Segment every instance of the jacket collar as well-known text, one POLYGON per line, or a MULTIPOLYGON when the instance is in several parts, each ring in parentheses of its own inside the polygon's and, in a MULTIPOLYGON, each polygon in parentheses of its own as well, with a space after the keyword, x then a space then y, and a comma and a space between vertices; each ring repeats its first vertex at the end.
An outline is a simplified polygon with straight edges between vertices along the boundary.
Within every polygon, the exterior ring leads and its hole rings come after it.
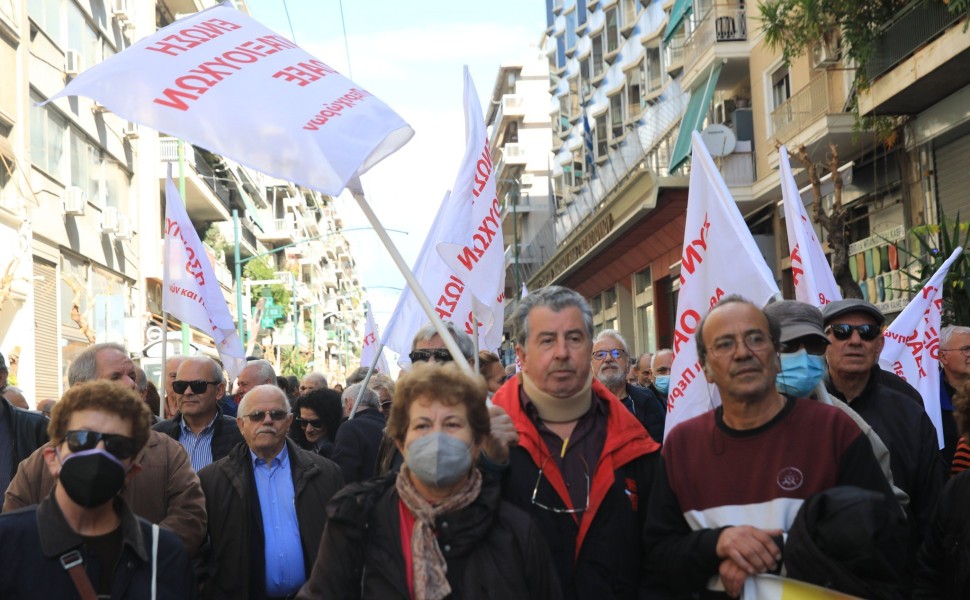
MULTIPOLYGON (((44 555, 48 557, 57 558, 69 551, 83 545, 83 538, 71 528, 57 503, 53 489, 50 494, 37 507, 37 518, 41 549, 44 555)), ((135 516, 120 497, 115 497, 114 508, 119 513, 123 544, 129 547, 143 562, 147 562, 148 558, 141 529, 135 516)))
MULTIPOLYGON (((253 467, 250 450, 244 440, 231 450, 225 459, 215 462, 232 484, 240 497, 245 498, 248 491, 247 477, 252 477, 253 467)), ((299 496, 309 480, 320 472, 316 465, 304 455, 302 450, 293 442, 288 437, 285 441, 295 495, 299 496)))

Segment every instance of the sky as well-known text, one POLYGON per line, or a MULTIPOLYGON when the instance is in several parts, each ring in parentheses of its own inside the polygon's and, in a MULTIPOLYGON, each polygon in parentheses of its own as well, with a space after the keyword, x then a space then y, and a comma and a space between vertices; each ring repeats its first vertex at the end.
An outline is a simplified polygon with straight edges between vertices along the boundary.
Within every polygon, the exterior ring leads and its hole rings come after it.
MULTIPOLYGON (((390 232, 390 236, 409 266, 414 262, 444 195, 452 187, 465 148, 462 89, 463 65, 468 66, 485 111, 501 64, 518 62, 540 44, 545 27, 545 0, 493 0, 483 3, 460 0, 343 0, 346 46, 341 20, 341 7, 338 0, 245 0, 252 17, 296 43, 385 102, 409 123, 416 133, 406 146, 377 165, 362 178, 365 194, 384 227, 408 233, 390 232)), ((373 229, 346 232, 362 284, 368 288, 367 298, 371 303, 378 326, 384 330, 405 281, 373 229)), ((346 229, 369 227, 369 222, 349 194, 343 194, 336 203, 346 229)))

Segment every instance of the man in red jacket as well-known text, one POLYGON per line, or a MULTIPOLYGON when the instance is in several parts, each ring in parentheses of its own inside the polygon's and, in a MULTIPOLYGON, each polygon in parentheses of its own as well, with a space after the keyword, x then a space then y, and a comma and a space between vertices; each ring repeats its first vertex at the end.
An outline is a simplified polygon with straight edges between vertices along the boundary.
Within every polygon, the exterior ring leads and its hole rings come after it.
POLYGON ((530 513, 551 550, 566 598, 636 598, 642 585, 640 561, 644 551, 641 540, 646 501, 658 460, 658 447, 635 418, 591 373, 593 327, 591 310, 585 299, 574 290, 552 285, 526 295, 518 304, 513 317, 516 327, 516 350, 523 371, 505 383, 492 400, 504 409, 515 424, 520 443, 511 449, 503 477, 503 496, 530 513))

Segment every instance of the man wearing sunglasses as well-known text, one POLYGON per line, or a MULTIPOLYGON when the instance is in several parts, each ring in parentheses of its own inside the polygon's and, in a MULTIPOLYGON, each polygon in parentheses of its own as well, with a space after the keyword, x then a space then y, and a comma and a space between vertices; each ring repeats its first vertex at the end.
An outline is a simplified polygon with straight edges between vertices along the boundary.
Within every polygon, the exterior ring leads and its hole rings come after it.
POLYGON ((209 530, 212 552, 208 567, 209 577, 203 588, 203 597, 244 600, 292 598, 306 580, 314 563, 327 518, 325 508, 330 499, 343 485, 340 469, 328 459, 300 448, 286 437, 293 419, 285 392, 274 385, 261 385, 253 388, 240 400, 237 423, 245 440, 222 459, 199 472, 210 513, 209 530))
POLYGON ((194 598, 197 594, 194 574, 187 552, 176 535, 136 516, 118 494, 137 477, 142 468, 134 459, 150 438, 150 411, 133 390, 102 381, 73 386, 54 407, 49 430, 52 442, 42 450, 45 467, 57 485, 38 505, 0 516, 0 557, 5 567, 0 573, 0 598, 75 598, 79 597, 150 598, 154 585, 160 598, 194 598))
POLYGON ((908 494, 912 540, 911 551, 915 554, 924 536, 941 491, 944 477, 943 463, 939 451, 936 431, 922 406, 887 383, 878 362, 884 343, 882 332, 884 317, 875 306, 861 299, 846 299, 829 303, 822 308, 825 330, 830 343, 826 351, 828 369, 827 388, 830 393, 847 403, 869 423, 890 450, 890 461, 894 484, 908 494))
POLYGON ((189 455, 193 469, 197 472, 209 464, 226 456, 232 448, 239 444, 243 439, 233 418, 224 415, 218 404, 225 391, 225 383, 220 365, 208 356, 189 357, 179 365, 176 380, 171 384, 179 399, 179 412, 172 418, 157 424, 152 428, 179 441, 189 455))
POLYGON ((628 371, 629 357, 626 342, 618 331, 611 329, 600 331, 594 340, 592 356, 592 367, 596 377, 637 419, 655 441, 662 444, 666 413, 665 405, 648 389, 627 382, 624 377, 628 371))

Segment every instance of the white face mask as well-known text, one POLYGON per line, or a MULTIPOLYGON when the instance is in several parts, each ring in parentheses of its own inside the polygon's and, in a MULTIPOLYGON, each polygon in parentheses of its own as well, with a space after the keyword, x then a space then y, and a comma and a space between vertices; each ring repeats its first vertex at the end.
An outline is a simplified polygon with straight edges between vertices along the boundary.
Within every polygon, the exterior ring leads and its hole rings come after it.
POLYGON ((423 483, 431 487, 440 488, 452 486, 462 480, 469 472, 472 464, 471 449, 461 440, 441 432, 432 432, 411 442, 407 449, 405 461, 411 472, 423 483))

